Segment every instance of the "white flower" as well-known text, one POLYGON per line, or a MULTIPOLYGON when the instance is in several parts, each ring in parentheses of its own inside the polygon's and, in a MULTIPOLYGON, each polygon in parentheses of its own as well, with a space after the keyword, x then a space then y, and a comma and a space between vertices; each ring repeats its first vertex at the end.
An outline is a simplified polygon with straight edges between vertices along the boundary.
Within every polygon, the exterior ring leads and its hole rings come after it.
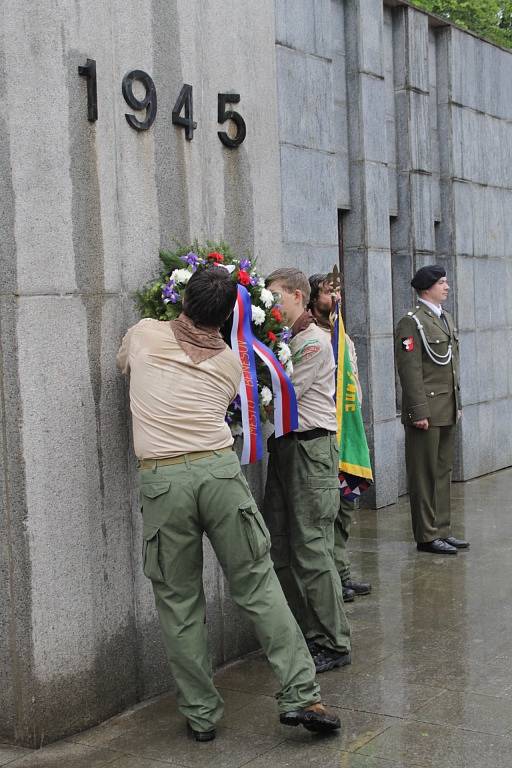
POLYGON ((265 288, 265 279, 264 277, 260 277, 258 281, 258 286, 262 288, 265 288))
POLYGON ((265 311, 261 308, 251 304, 252 310, 252 320, 254 324, 258 326, 264 324, 266 316, 265 311))
POLYGON ((285 371, 288 376, 291 376, 293 373, 293 364, 290 359, 285 365, 285 371))
POLYGON ((240 423, 233 423, 230 425, 231 433, 234 436, 239 436, 243 435, 243 429, 240 423))
POLYGON ((177 284, 187 284, 190 279, 192 273, 187 269, 175 269, 170 276, 170 279, 174 281, 177 284))
POLYGON ((269 405, 273 398, 272 392, 271 391, 267 386, 263 386, 260 393, 262 406, 266 406, 269 405))
POLYGON ((278 348, 278 357, 281 363, 284 365, 290 361, 292 356, 291 350, 289 346, 284 342, 280 342, 278 348))
POLYGON ((260 295, 260 299, 263 305, 268 309, 272 307, 274 303, 274 297, 272 292, 265 288, 263 288, 260 295))

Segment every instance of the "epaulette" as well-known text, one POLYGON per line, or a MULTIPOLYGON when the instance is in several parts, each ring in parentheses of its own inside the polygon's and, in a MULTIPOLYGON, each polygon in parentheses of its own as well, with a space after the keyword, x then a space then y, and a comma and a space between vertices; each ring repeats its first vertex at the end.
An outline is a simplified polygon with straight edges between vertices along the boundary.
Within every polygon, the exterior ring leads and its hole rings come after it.
POLYGON ((409 311, 406 315, 412 317, 416 315, 416 312, 420 309, 419 305, 417 305, 414 311, 409 311))

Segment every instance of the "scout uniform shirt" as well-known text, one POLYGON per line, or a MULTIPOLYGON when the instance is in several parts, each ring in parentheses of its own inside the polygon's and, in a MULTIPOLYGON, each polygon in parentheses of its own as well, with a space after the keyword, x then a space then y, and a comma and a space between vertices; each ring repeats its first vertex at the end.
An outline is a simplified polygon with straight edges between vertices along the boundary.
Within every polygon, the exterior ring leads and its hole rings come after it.
POLYGON ((395 337, 395 351, 397 366, 402 388, 402 406, 401 421, 408 426, 427 417, 431 426, 447 426, 456 423, 457 413, 460 408, 459 355, 458 335, 451 315, 445 311, 440 318, 425 302, 419 301, 417 306, 399 321, 395 337))
POLYGON ((123 373, 130 373, 130 405, 132 414, 134 450, 138 459, 172 457, 186 453, 224 448, 233 445, 233 437, 225 419, 227 408, 236 395, 241 380, 241 365, 230 348, 226 346, 220 353, 201 362, 195 364, 178 343, 169 322, 144 318, 128 330, 117 356, 117 364, 123 373))
POLYGON ((291 379, 296 393, 298 409, 298 432, 318 428, 322 428, 335 433, 337 429, 336 408, 334 399, 335 387, 335 363, 330 339, 315 323, 311 323, 308 327, 296 334, 290 341, 290 347, 292 352, 293 372, 291 379))

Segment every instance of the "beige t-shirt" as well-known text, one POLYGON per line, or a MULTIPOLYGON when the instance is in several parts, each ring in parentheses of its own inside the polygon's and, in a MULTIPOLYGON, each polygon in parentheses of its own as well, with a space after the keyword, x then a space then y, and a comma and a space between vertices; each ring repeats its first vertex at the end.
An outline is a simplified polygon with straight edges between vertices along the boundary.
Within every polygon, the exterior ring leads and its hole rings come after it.
POLYGON ((312 324, 292 338, 290 344, 294 369, 291 377, 295 390, 297 399, 299 422, 297 431, 304 431, 320 427, 336 433, 337 428, 336 409, 334 398, 335 388, 335 363, 330 338, 317 325, 312 324))
POLYGON ((134 449, 138 458, 163 458, 196 451, 216 450, 233 445, 233 437, 225 419, 227 408, 237 393, 241 377, 241 365, 229 347, 205 361, 195 364, 178 345, 169 322, 144 318, 128 330, 117 356, 117 364, 123 373, 130 374, 130 405, 132 414, 134 449))

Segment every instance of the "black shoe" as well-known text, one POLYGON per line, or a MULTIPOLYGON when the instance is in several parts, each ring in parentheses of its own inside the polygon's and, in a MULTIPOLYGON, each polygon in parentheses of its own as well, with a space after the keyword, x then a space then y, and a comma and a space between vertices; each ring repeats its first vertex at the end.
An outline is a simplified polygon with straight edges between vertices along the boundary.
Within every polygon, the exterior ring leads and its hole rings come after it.
POLYGON ((343 600, 345 603, 352 602, 354 601, 355 595, 356 593, 354 589, 345 585, 346 584, 342 584, 343 600))
POLYGON ((437 554, 456 555, 457 553, 457 549, 441 539, 436 539, 432 541, 424 543, 417 543, 417 547, 418 551, 428 552, 437 554))
POLYGON ((341 667, 351 664, 351 656, 350 652, 339 653, 339 652, 325 648, 314 643, 307 643, 314 662, 317 674, 331 670, 337 667, 341 667))
POLYGON ((208 742, 214 740, 216 736, 216 730, 214 729, 207 731, 197 731, 192 728, 188 722, 187 724, 187 728, 189 735, 193 739, 198 742, 208 742))
POLYGON ((470 543, 467 541, 458 539, 452 536, 444 537, 443 541, 452 546, 458 549, 467 549, 470 547, 470 543))
POLYGON ((339 729, 341 726, 338 716, 326 709, 320 702, 301 709, 286 712, 280 714, 280 722, 285 725, 295 727, 302 724, 307 730, 317 732, 327 732, 339 729))
POLYGON ((344 600, 345 598, 345 589, 353 592, 356 596, 360 596, 370 594, 371 590, 371 584, 369 583, 355 581, 351 579, 347 579, 343 584, 344 600))

